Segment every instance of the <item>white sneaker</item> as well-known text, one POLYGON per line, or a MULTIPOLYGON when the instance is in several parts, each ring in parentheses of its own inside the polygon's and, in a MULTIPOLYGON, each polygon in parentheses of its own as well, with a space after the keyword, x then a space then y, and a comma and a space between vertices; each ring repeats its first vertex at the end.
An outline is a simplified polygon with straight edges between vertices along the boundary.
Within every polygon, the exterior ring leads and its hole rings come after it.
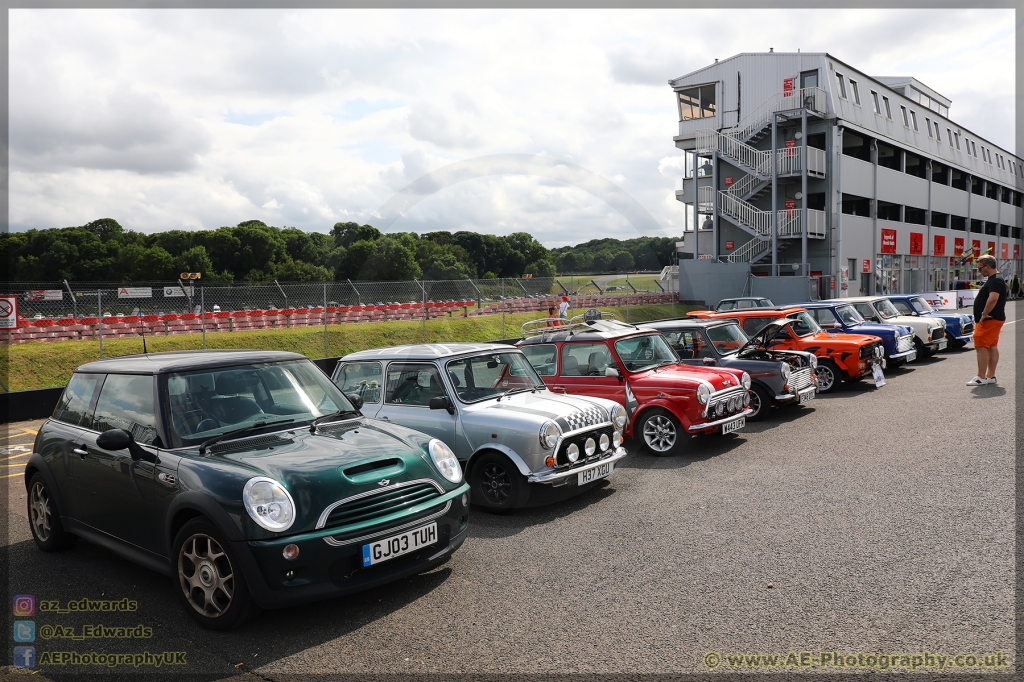
POLYGON ((975 377, 965 383, 968 386, 979 386, 987 384, 988 380, 979 376, 975 376, 975 377))
POLYGON ((986 381, 987 384, 997 384, 997 380, 995 376, 988 378, 986 381))

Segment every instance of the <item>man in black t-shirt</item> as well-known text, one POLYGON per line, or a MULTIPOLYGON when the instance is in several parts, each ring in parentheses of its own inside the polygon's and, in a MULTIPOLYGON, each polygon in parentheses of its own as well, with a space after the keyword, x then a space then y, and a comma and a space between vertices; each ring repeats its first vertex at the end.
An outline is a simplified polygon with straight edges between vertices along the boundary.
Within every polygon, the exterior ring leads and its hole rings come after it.
POLYGON ((988 279, 977 293, 974 304, 974 315, 976 323, 974 338, 978 364, 978 375, 967 382, 967 386, 977 386, 997 383, 995 373, 999 357, 998 342, 1000 331, 1005 321, 1005 304, 1007 296, 1007 286, 996 267, 996 259, 992 256, 987 255, 977 258, 978 271, 988 279))

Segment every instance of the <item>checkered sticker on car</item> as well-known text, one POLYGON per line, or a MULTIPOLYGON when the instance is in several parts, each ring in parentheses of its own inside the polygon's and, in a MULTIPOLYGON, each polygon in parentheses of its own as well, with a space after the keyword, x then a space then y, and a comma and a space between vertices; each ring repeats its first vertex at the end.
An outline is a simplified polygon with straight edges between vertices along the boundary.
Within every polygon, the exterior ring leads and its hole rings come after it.
POLYGON ((573 413, 564 417, 564 419, 568 427, 568 431, 573 431, 606 422, 608 418, 604 410, 597 406, 592 406, 582 411, 573 413))

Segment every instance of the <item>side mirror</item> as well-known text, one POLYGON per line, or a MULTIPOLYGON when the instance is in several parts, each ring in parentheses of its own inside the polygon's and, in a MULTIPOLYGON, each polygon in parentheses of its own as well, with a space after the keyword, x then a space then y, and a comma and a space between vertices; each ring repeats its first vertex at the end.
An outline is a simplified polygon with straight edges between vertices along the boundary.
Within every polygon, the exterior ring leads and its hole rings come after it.
POLYGON ((624 378, 621 372, 617 366, 608 366, 605 371, 604 376, 607 377, 611 377, 619 379, 620 381, 624 378))
POLYGON ((716 360, 714 358, 706 357, 707 358, 703 358, 703 364, 707 366, 712 366, 716 364, 716 360))
POLYGON ((159 458, 138 445, 130 433, 122 429, 110 429, 100 434, 96 440, 96 445, 102 449, 113 451, 127 449, 133 461, 146 461, 152 463, 159 463, 159 458))
POLYGON ((345 395, 348 400, 352 403, 353 407, 357 410, 361 410, 364 403, 363 399, 359 394, 355 393, 346 393, 345 395))
POLYGON ((449 414, 454 414, 455 410, 453 405, 449 397, 445 395, 446 396, 436 396, 430 399, 429 404, 429 409, 433 410, 438 409, 443 409, 447 410, 449 414))

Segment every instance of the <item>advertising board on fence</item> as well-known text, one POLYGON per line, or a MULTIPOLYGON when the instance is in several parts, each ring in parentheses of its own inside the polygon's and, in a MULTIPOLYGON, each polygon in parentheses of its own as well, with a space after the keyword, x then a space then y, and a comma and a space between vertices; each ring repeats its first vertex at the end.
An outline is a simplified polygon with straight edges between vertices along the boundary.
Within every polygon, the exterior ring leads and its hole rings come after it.
POLYGON ((169 286, 171 287, 163 287, 163 297, 184 297, 185 293, 181 287, 169 286))
POLYGON ((122 287, 118 289, 118 298, 122 299, 127 298, 152 298, 152 287, 122 287))
POLYGON ((64 292, 59 289, 54 290, 30 290, 26 292, 25 300, 29 302, 52 301, 62 301, 64 292))

